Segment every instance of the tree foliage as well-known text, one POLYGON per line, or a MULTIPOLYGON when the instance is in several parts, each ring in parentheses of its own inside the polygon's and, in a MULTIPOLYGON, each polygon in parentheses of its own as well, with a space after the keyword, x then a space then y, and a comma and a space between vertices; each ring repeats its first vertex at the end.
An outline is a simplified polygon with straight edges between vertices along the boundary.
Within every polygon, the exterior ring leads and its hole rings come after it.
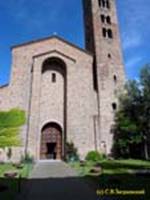
POLYGON ((0 114, 0 148, 16 146, 20 145, 20 140, 19 135, 20 131, 20 127, 25 124, 26 119, 25 118, 25 112, 16 108, 17 109, 12 109, 9 111, 1 111, 0 114))
POLYGON ((145 159, 148 159, 150 154, 148 146, 150 145, 150 65, 146 65, 146 66, 142 68, 140 75, 140 79, 137 81, 134 80, 130 81, 125 85, 125 89, 123 94, 121 95, 119 99, 120 105, 118 112, 116 113, 114 131, 114 146, 113 150, 116 155, 124 157, 140 157, 144 156, 145 159))

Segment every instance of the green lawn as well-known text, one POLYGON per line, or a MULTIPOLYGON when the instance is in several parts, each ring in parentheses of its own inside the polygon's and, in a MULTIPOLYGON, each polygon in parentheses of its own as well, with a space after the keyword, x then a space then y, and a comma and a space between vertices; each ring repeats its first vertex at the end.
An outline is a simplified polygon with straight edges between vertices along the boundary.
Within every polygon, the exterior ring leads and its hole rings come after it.
MULTIPOLYGON (((134 171, 141 170, 150 170, 150 163, 149 161, 133 160, 103 160, 96 163, 99 163, 103 170, 103 174, 111 174, 109 175, 116 174, 120 174, 124 173, 125 174, 134 173, 134 171)), ((83 167, 81 167, 79 162, 75 162, 70 165, 72 166, 78 171, 80 175, 90 175, 90 171, 95 164, 95 162, 86 162, 86 165, 83 167)))
MULTIPOLYGON (((150 189, 150 175, 146 174, 136 173, 140 170, 150 170, 150 162, 146 161, 136 160, 103 160, 98 162, 101 165, 102 169, 102 174, 100 175, 95 175, 90 172, 91 168, 97 163, 91 162, 86 162, 85 166, 81 167, 79 162, 75 162, 77 163, 72 163, 71 166, 75 168, 78 172, 80 176, 84 177, 87 181, 89 181, 91 185, 95 188, 95 190, 99 189, 101 190, 112 189, 116 189, 116 188, 124 190, 131 190, 131 189, 135 190, 139 190, 144 189, 147 195, 143 196, 119 196, 119 200, 129 199, 142 200, 140 199, 146 200, 150 200, 150 192, 149 187, 150 189)), ((117 198, 111 196, 111 200, 114 199, 116 200, 117 198)))
POLYGON ((11 200, 13 200, 18 191, 19 191, 19 187, 20 183, 22 184, 22 183, 26 177, 28 177, 29 174, 32 169, 32 164, 24 164, 22 169, 18 169, 11 164, 0 164, 0 199, 11 200), (10 171, 16 172, 18 173, 17 177, 12 179, 4 177, 5 172, 7 172, 10 171), (1 189, 2 187, 6 187, 6 190, 3 190, 1 189), (19 176, 21 176, 21 182, 20 181, 19 176))
POLYGON ((18 169, 11 164, 0 164, 0 178, 3 178, 4 177, 4 173, 10 171, 14 171, 18 173, 18 175, 21 175, 23 177, 27 177, 32 167, 32 164, 24 164, 22 169, 18 169))

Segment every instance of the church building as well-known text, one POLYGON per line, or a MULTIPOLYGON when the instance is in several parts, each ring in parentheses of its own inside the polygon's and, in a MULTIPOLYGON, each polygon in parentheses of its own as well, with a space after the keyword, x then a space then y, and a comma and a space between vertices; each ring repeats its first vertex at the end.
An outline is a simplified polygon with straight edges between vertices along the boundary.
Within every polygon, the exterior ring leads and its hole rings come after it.
POLYGON ((71 43, 57 36, 50 37, 17 45, 12 47, 12 70, 10 84, 0 88, 0 110, 8 110, 14 108, 19 108, 25 111, 27 120, 25 126, 22 128, 20 136, 22 141, 22 146, 13 148, 12 159, 19 159, 19 156, 27 152, 37 160, 54 159, 64 159, 66 143, 73 143, 79 154, 82 160, 88 152, 94 150, 108 154, 110 155, 113 141, 112 127, 114 122, 114 115, 118 106, 118 102, 117 97, 125 82, 125 75, 120 44, 120 40, 115 0, 83 0, 83 6, 85 33, 85 49, 82 49, 71 43))

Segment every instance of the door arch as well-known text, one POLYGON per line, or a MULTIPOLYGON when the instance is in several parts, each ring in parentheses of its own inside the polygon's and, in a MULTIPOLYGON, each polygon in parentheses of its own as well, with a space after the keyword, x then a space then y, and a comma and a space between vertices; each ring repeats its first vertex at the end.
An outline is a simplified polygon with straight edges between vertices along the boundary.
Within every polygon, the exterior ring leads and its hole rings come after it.
POLYGON ((56 123, 52 122, 47 124, 42 128, 41 133, 41 139, 40 154, 40 158, 41 160, 46 159, 62 159, 62 129, 60 125, 56 123))

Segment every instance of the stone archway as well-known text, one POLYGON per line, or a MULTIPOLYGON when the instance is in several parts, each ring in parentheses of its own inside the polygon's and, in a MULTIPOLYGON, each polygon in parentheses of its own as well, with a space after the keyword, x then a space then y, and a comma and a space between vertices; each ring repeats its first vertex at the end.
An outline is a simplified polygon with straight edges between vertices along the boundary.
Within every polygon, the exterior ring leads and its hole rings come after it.
POLYGON ((40 154, 40 158, 41 160, 46 159, 62 159, 62 130, 60 126, 56 123, 48 123, 42 128, 41 135, 41 141, 40 154))

